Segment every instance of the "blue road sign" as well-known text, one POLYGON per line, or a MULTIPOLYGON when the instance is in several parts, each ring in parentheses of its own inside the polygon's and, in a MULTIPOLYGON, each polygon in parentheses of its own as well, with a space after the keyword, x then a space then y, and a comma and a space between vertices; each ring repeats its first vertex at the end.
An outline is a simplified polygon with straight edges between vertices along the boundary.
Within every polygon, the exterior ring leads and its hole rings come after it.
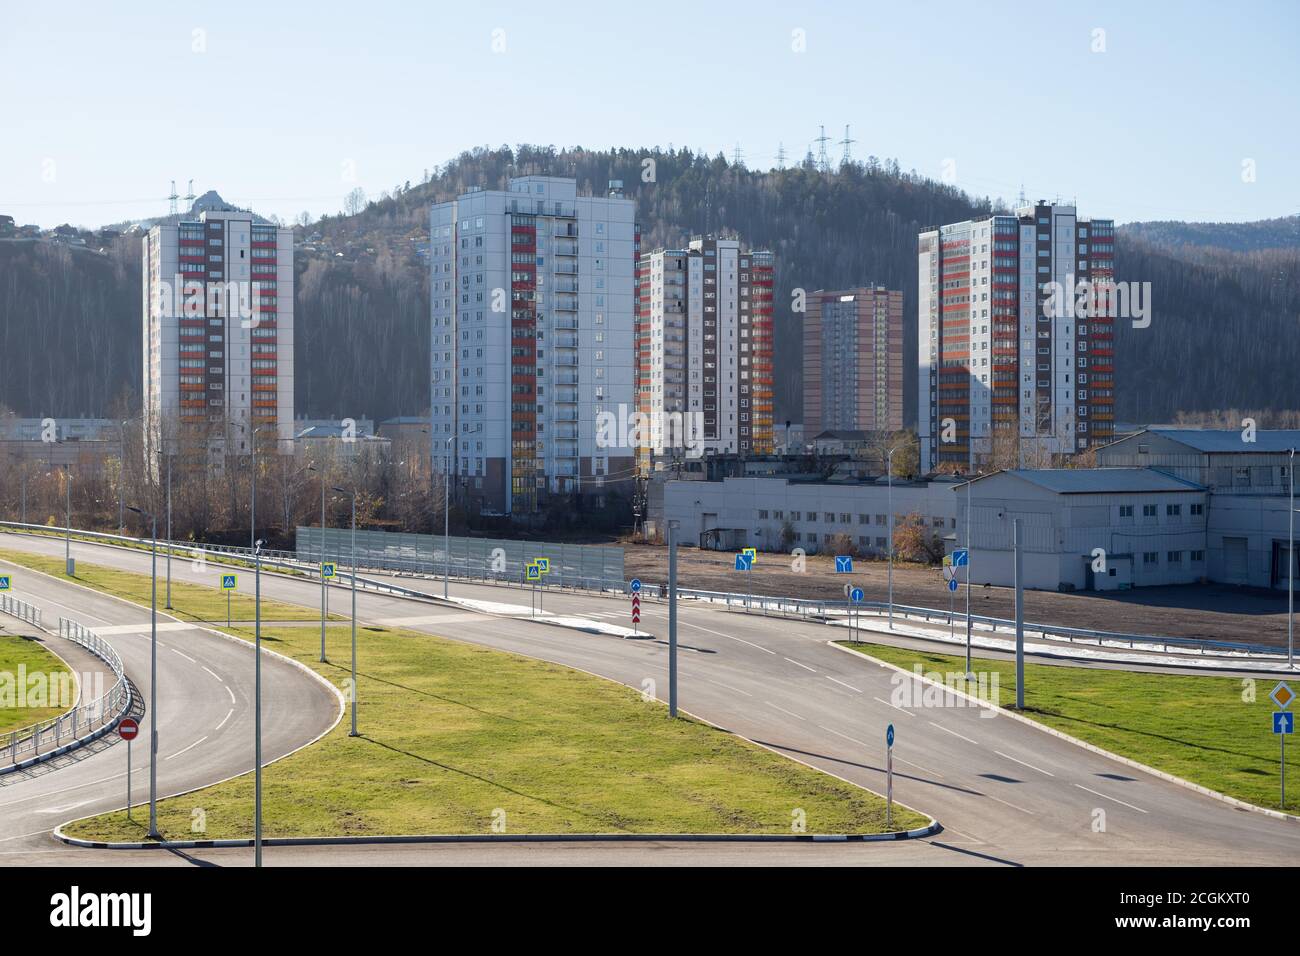
POLYGON ((638 579, 632 579, 629 586, 631 591, 634 593, 639 593, 642 589, 642 582, 638 579))
POLYGON ((1294 713, 1287 711, 1275 711, 1273 714, 1273 730, 1274 734, 1282 734, 1289 735, 1293 733, 1294 717, 1294 713))
POLYGON ((545 574, 549 573, 549 558, 543 557, 538 557, 535 562, 539 568, 541 573, 545 574))
POLYGON ((237 575, 231 574, 224 574, 221 578, 221 589, 227 591, 237 590, 237 575))
POLYGON ((527 580, 534 581, 540 580, 542 572, 540 566, 536 564, 530 564, 526 566, 526 574, 527 580))
POLYGON ((8 575, 0 575, 0 591, 7 591, 11 590, 11 577, 8 575))
POLYGON ((948 589, 951 591, 956 591, 958 588, 958 583, 955 578, 948 581, 948 589))
POLYGON ((887 746, 892 747, 894 740, 895 733, 894 732, 894 727, 892 723, 888 725, 886 734, 887 746))
POLYGON ((848 555, 837 555, 835 558, 835 569, 836 573, 852 573, 853 567, 852 556, 848 555))
POLYGON ((738 571, 750 571, 752 567, 752 556, 743 552, 735 554, 735 564, 734 569, 738 571))
POLYGON ((321 575, 323 578, 330 579, 336 577, 336 564, 331 562, 326 562, 321 564, 321 575))
POLYGON ((956 567, 969 566, 969 553, 967 549, 955 549, 952 553, 952 566, 956 567))
POLYGON ((861 603, 864 598, 864 591, 859 587, 854 587, 850 592, 850 599, 855 603, 861 603))

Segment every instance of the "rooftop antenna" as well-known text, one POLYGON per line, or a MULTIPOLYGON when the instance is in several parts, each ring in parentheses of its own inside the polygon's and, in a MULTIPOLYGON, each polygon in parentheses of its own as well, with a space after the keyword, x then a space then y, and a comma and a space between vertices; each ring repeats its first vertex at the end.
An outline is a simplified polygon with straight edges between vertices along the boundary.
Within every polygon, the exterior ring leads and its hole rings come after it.
POLYGON ((1027 200, 1023 184, 1023 182, 1020 187, 1018 198, 1018 205, 1022 207, 1027 204, 1027 200))
POLYGON ((851 151, 851 146, 855 141, 850 136, 850 127, 847 123, 845 127, 844 139, 838 145, 843 145, 843 152, 841 162, 842 167, 852 164, 851 151))
POLYGON ((784 169, 785 167, 787 155, 782 142, 779 145, 776 156, 777 168, 780 169, 784 169))
POLYGON ((824 125, 819 127, 820 131, 820 135, 814 140, 819 144, 817 161, 817 165, 820 171, 824 172, 829 172, 829 162, 826 145, 830 140, 826 134, 824 125))
POLYGON ((176 188, 175 180, 171 180, 170 189, 168 198, 169 202, 169 215, 175 216, 178 212, 177 205, 178 196, 176 188))

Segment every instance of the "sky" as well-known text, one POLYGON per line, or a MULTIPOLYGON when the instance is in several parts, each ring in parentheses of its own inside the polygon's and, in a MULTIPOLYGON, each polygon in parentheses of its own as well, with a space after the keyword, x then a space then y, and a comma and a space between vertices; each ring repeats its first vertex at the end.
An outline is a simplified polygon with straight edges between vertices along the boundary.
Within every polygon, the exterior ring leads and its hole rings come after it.
POLYGON ((181 194, 216 189, 226 200, 284 218, 337 212, 357 185, 373 198, 476 146, 528 143, 595 148, 685 146, 730 158, 738 147, 749 168, 770 169, 782 144, 791 163, 803 158, 824 125, 836 163, 849 125, 853 157, 879 156, 982 196, 1076 199, 1083 214, 1119 220, 1247 221, 1300 213, 1300 1, 1231 4, 1169 0, 1071 3, 1048 0, 755 2, 387 2, 69 2, 0 0, 0 212, 46 228, 65 222, 87 227, 166 214, 172 180, 181 194))

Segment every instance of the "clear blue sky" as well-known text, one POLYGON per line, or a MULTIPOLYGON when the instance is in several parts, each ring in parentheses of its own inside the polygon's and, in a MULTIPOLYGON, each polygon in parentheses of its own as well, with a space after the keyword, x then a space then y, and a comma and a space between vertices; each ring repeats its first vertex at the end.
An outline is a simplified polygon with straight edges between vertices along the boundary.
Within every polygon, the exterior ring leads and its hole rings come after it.
POLYGON ((938 178, 948 169, 959 186, 979 195, 1077 198, 1084 212, 1119 219, 1249 220, 1300 213, 1300 3, 1290 0, 1232 5, 1194 0, 895 2, 566 2, 552 4, 368 2, 45 2, 8 0, 0 10, 0 211, 46 227, 66 221, 88 226, 164 213, 171 179, 281 217, 337 211, 354 184, 374 197, 475 145, 687 146, 730 155, 738 142, 750 167, 768 168, 781 142, 794 162, 802 158, 822 123, 834 141, 851 124, 855 156, 897 157, 902 166, 938 178), (1255 162, 1255 182, 1242 182, 1242 162, 1255 162), (792 50, 795 29, 807 37, 804 53, 792 50), (1096 29, 1104 30, 1105 52, 1092 52, 1096 29))

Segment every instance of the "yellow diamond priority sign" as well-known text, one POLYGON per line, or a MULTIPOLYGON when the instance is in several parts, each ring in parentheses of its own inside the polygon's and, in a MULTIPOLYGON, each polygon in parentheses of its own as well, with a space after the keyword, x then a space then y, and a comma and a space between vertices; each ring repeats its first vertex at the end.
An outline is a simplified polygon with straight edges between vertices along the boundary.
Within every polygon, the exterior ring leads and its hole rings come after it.
POLYGON ((1271 698, 1280 709, 1286 709, 1296 696, 1286 682, 1279 682, 1270 695, 1271 698))

